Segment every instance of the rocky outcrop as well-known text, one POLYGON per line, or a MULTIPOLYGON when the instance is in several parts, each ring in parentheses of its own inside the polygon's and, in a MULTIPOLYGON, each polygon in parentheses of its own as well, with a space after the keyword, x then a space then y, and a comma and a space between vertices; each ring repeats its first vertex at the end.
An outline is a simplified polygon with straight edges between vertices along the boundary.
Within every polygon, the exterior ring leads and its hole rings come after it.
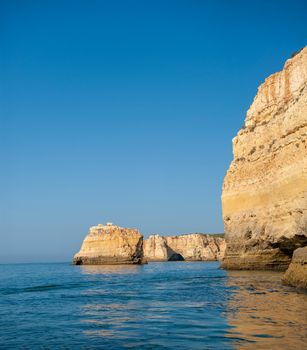
POLYGON ((73 263, 77 265, 114 264, 140 264, 144 262, 143 257, 143 237, 138 230, 119 227, 110 223, 106 225, 99 224, 98 226, 91 227, 83 242, 81 249, 73 258, 73 263))
POLYGON ((144 241, 138 230, 124 228, 108 223, 109 224, 91 227, 87 235, 84 240, 80 250, 73 258, 73 263, 77 265, 123 264, 140 264, 149 261, 176 261, 180 260, 195 261, 204 261, 217 260, 223 257, 225 249, 225 240, 222 238, 204 234, 191 234, 168 237, 153 235, 144 241))
POLYGON ((295 250, 292 259, 291 263, 285 274, 283 278, 283 282, 286 284, 296 287, 303 288, 307 289, 307 247, 303 247, 305 248, 299 248, 295 250))
POLYGON ((172 255, 172 253, 167 245, 165 237, 155 234, 157 235, 152 235, 145 239, 143 245, 143 250, 144 256, 147 261, 169 261, 172 255))
POLYGON ((283 70, 268 77, 263 84, 259 87, 258 92, 246 116, 245 124, 233 140, 233 148, 234 158, 226 175, 223 186, 222 199, 223 215, 227 247, 223 267, 231 269, 273 269, 284 270, 288 267, 294 249, 307 244, 307 60, 307 46, 286 62, 283 70))
POLYGON ((219 237, 214 237, 214 235, 198 234, 184 234, 186 235, 172 236, 165 236, 153 235, 144 241, 144 256, 147 261, 173 261, 177 260, 194 261, 210 261, 219 260, 223 257, 226 245, 224 239, 219 237))

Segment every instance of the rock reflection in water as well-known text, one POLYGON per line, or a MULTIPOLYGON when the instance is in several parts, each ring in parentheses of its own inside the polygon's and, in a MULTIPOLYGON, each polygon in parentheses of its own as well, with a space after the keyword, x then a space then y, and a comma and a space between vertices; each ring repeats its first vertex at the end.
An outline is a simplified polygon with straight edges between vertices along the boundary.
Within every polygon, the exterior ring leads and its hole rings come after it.
MULTIPOLYGON (((226 317, 222 314, 227 303, 227 292, 224 284, 228 274, 224 271, 218 269, 218 263, 199 263, 169 262, 167 263, 154 263, 138 267, 141 273, 103 274, 95 274, 85 275, 89 282, 88 287, 83 289, 79 316, 80 326, 83 336, 94 346, 108 348, 121 349, 125 348, 178 350, 216 348, 225 349, 232 348, 226 344, 232 341, 225 338, 226 329, 228 329, 226 317)), ((96 271, 106 271, 104 266, 96 271)))
POLYGON ((101 274, 105 275, 116 274, 135 274, 141 272, 142 268, 142 265, 136 265, 130 264, 128 265, 80 265, 79 267, 81 271, 82 274, 88 274, 97 275, 101 274))
POLYGON ((252 271, 229 271, 228 286, 234 288, 233 292, 228 305, 227 315, 229 323, 232 328, 228 333, 228 337, 232 338, 236 349, 285 349, 289 348, 300 349, 306 349, 307 339, 307 294, 303 292, 298 292, 293 289, 282 285, 281 280, 282 274, 274 272, 252 271))
POLYGON ((245 271, 229 272, 218 268, 218 263, 169 263, 156 263, 140 266, 81 266, 76 268, 81 272, 83 283, 79 292, 78 307, 79 329, 82 335, 93 346, 118 349, 129 348, 181 350, 190 349, 286 349, 292 347, 296 349, 305 349, 307 318, 306 314, 307 294, 281 284, 282 272, 245 271))

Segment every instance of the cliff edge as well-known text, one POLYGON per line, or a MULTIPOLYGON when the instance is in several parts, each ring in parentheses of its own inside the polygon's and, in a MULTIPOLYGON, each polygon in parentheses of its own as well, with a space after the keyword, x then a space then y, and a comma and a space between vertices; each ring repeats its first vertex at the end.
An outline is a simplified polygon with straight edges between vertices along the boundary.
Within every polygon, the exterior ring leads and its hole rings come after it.
POLYGON ((147 239, 144 240, 144 256, 146 260, 151 261, 210 261, 221 260, 224 254, 226 245, 224 239, 220 237, 214 237, 214 235, 200 234, 182 234, 184 235, 172 236, 168 236, 152 235, 147 239))
POLYGON ((80 265, 88 264, 92 265, 99 264, 139 264, 143 263, 143 237, 138 230, 134 229, 123 228, 110 223, 106 225, 100 225, 91 227, 87 235, 84 240, 80 250, 73 258, 73 264, 80 265))
POLYGON ((233 150, 234 158, 228 170, 223 184, 222 197, 223 216, 227 246, 224 260, 222 267, 230 269, 271 269, 284 270, 288 267, 294 250, 307 244, 307 46, 291 58, 287 60, 282 71, 269 76, 259 88, 256 96, 247 113, 245 124, 233 140, 233 150))

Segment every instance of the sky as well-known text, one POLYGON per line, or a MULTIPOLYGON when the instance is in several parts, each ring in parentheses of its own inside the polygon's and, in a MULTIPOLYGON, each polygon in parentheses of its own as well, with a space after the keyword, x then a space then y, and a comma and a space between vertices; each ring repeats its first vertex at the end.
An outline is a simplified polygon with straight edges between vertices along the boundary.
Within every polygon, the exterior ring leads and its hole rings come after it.
POLYGON ((221 194, 223 179, 232 158, 232 139, 243 124, 246 112, 260 85, 267 76, 281 69, 286 59, 307 43, 306 1, 221 1, 166 0, 144 1, 47 0, 43 1, 0 0, 0 255, 0 263, 12 262, 69 261, 78 250, 90 226, 110 221, 121 226, 138 228, 145 236, 154 233, 167 235, 195 232, 223 233, 221 194))

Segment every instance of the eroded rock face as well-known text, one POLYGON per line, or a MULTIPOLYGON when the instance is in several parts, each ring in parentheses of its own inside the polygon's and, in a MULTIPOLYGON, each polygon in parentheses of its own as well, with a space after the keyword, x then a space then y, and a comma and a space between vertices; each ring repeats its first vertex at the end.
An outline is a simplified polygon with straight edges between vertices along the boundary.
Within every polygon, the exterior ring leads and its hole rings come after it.
POLYGON ((226 175, 223 186, 222 199, 223 215, 227 247, 223 267, 231 269, 276 269, 283 270, 288 267, 294 249, 307 244, 307 85, 307 47, 286 62, 283 70, 268 77, 263 84, 259 87, 258 92, 247 114, 244 126, 233 140, 233 148, 234 158, 226 175))
POLYGON ((168 261, 170 257, 170 252, 168 246, 167 246, 165 237, 163 237, 159 235, 152 235, 145 239, 143 245, 143 250, 144 256, 147 261, 168 261))
POLYGON ((165 236, 153 235, 144 240, 144 256, 147 261, 173 261, 177 260, 194 261, 210 261, 219 260, 223 257, 226 245, 224 239, 219 237, 215 237, 211 235, 201 234, 184 234, 186 235, 172 236, 165 236))
POLYGON ((294 252, 291 263, 285 274, 283 278, 283 282, 286 284, 296 287, 303 288, 307 289, 307 246, 305 247, 296 249, 294 252))
POLYGON ((138 230, 134 229, 123 228, 112 224, 105 225, 101 225, 91 227, 83 242, 81 249, 73 258, 73 263, 77 265, 86 264, 90 265, 101 264, 139 264, 143 263, 143 237, 138 230))

